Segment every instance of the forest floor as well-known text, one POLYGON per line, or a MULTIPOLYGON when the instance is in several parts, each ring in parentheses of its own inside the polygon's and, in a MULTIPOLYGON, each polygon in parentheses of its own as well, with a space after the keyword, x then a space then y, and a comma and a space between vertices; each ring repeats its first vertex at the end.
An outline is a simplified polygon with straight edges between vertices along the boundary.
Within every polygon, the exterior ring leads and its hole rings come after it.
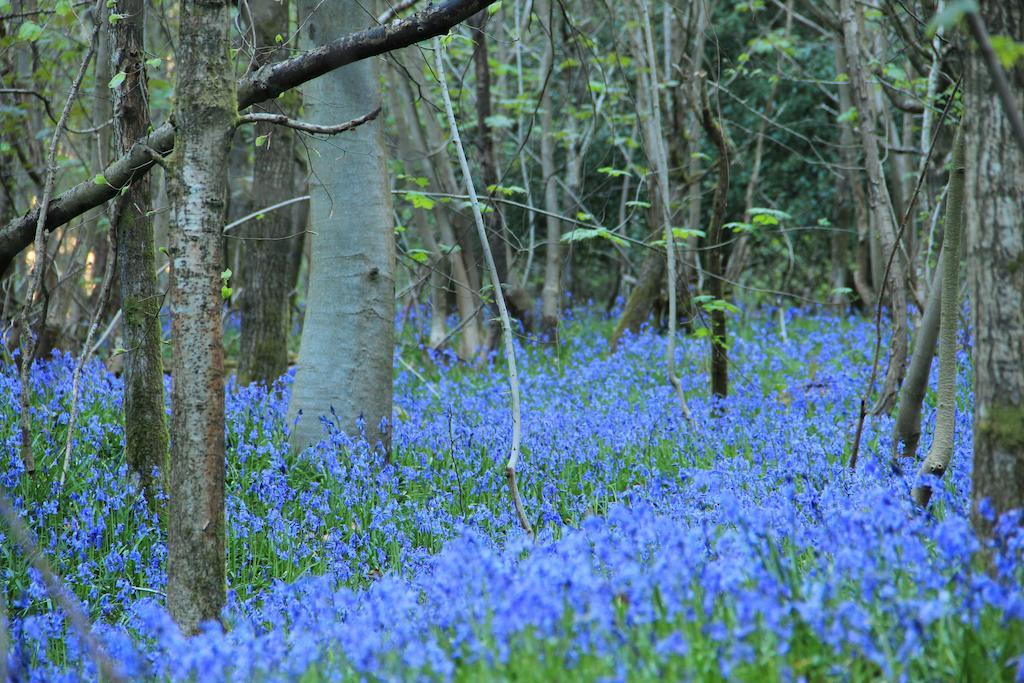
MULTIPOLYGON (((847 468, 850 437, 875 335, 869 321, 793 311, 741 313, 733 320, 731 394, 715 418, 707 388, 707 340, 683 339, 678 348, 680 372, 695 420, 686 424, 664 375, 664 338, 650 332, 628 338, 609 355, 607 316, 582 312, 566 322, 559 348, 529 343, 520 350, 524 435, 520 485, 537 538, 526 538, 514 520, 502 471, 510 440, 507 383, 500 359, 469 368, 404 342, 400 351, 415 373, 396 360, 394 455, 392 464, 326 425, 325 442, 296 456, 285 447, 287 379, 273 391, 230 386, 227 411, 229 625, 185 641, 162 608, 166 547, 161 523, 129 486, 122 454, 121 382, 95 363, 87 369, 68 489, 57 491, 73 360, 60 355, 34 369, 34 438, 47 453, 34 480, 23 475, 18 457, 18 380, 12 367, 0 368, 0 484, 13 495, 57 570, 90 611, 104 644, 133 680, 679 680, 1020 680, 1024 664, 1024 536, 1011 518, 983 545, 969 526, 971 404, 967 348, 963 348, 954 464, 925 514, 909 501, 912 472, 895 474, 889 464, 891 420, 869 419, 857 471, 847 468)), ((18 681, 95 678, 92 664, 9 538, 0 534, 0 570, 10 603, 11 672, 18 681)), ((928 395, 922 453, 928 448, 935 410, 928 395)), ((407 341, 426 328, 426 319, 413 318, 402 331, 407 341)))

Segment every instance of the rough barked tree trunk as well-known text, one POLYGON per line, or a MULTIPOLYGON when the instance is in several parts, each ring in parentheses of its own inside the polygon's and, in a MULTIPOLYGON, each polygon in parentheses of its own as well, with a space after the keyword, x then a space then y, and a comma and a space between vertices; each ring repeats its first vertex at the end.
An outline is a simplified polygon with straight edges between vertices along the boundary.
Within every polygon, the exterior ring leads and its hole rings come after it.
MULTIPOLYGON (((154 468, 159 468, 163 476, 167 476, 168 435, 165 418, 163 365, 161 351, 161 328, 159 318, 163 295, 159 289, 155 271, 154 229, 150 213, 152 206, 150 179, 148 175, 137 180, 128 187, 116 234, 116 246, 123 317, 122 325, 124 376, 125 452, 128 466, 141 483, 151 504, 156 500, 152 477, 154 468)), ((112 72, 126 74, 124 79, 114 91, 114 127, 118 151, 125 154, 136 141, 147 134, 150 126, 144 44, 145 0, 118 0, 113 10, 123 18, 112 25, 112 72)))
MULTIPOLYGON (((957 134, 954 146, 944 229, 943 247, 945 254, 942 265, 941 306, 939 341, 939 375, 936 422, 932 443, 928 454, 922 465, 920 474, 928 474, 942 478, 949 465, 953 453, 955 424, 957 363, 956 358, 957 336, 960 308, 960 245, 963 210, 965 175, 965 160, 963 134, 961 129, 957 134)), ((926 484, 920 484, 914 488, 912 495, 918 505, 927 506, 933 490, 926 484)))
POLYGON ((718 150, 716 187, 713 202, 712 214, 707 233, 707 242, 709 249, 707 257, 708 291, 716 304, 711 312, 711 392, 722 399, 728 395, 728 351, 726 310, 724 306, 723 253, 722 235, 729 185, 729 145, 721 124, 721 119, 712 112, 703 81, 700 90, 701 121, 706 133, 718 150))
MULTIPOLYGON (((974 49, 968 62, 965 104, 969 114, 966 131, 967 165, 966 207, 971 317, 974 339, 974 452, 972 494, 976 527, 984 534, 992 530, 989 521, 979 513, 978 504, 987 498, 996 513, 1024 507, 1024 200, 1024 153, 1013 141, 1010 121, 995 96, 995 88, 981 55, 974 49)), ((1006 35, 1016 41, 1024 41, 1024 7, 1020 3, 986 0, 979 3, 979 14, 992 35, 1006 35)), ((1018 60, 1016 67, 1008 74, 1018 111, 1024 110, 1024 63, 1018 60)))
POLYGON ((892 327, 888 368, 883 387, 872 412, 876 414, 889 413, 895 405, 905 371, 908 347, 907 314, 907 283, 903 259, 893 252, 898 248, 896 229, 893 220, 893 210, 882 168, 877 133, 878 112, 877 105, 867 79, 867 66, 862 47, 863 21, 863 8, 854 4, 854 0, 841 0, 840 5, 844 47, 854 103, 857 109, 859 131, 864 152, 869 191, 868 195, 871 214, 879 239, 881 250, 876 264, 882 272, 891 260, 885 285, 888 289, 892 327))
POLYGON ((230 57, 228 0, 184 0, 181 5, 180 38, 177 55, 175 124, 176 140, 170 191, 175 222, 171 238, 172 390, 172 435, 168 520, 167 606, 184 633, 195 633, 202 622, 218 618, 225 603, 224 410, 224 371, 222 337, 221 250, 229 151, 237 114, 233 69, 230 57))
MULTIPOLYGON (((287 371, 290 322, 290 294, 295 282, 290 263, 296 242, 301 241, 301 228, 292 224, 292 210, 279 209, 264 214, 261 220, 249 221, 243 232, 241 275, 242 289, 239 303, 241 322, 238 379, 240 383, 261 382, 270 385, 287 371)), ((254 209, 273 205, 295 197, 294 133, 288 127, 259 122, 254 133, 262 143, 254 148, 253 185, 254 209)), ((254 0, 252 8, 258 64, 281 60, 286 55, 277 47, 276 36, 288 34, 290 2, 278 0, 254 0)), ((266 111, 277 114, 295 114, 284 103, 295 100, 295 93, 267 102, 266 111)))
MULTIPOLYGON (((321 437, 320 417, 334 410, 341 430, 356 436, 363 421, 368 442, 390 448, 394 330, 394 274, 395 252, 391 197, 385 169, 386 153, 382 136, 382 123, 379 118, 339 137, 311 141, 311 204, 313 243, 309 291, 296 379, 289 409, 291 417, 302 414, 291 435, 292 445, 300 449, 321 437)), ((338 124, 364 115, 380 107, 381 93, 374 60, 368 59, 343 67, 310 83, 304 94, 306 118, 318 124, 338 124)), ((362 2, 345 0, 328 7, 316 2, 303 2, 300 17, 311 17, 302 28, 302 41, 309 50, 367 25, 371 20, 362 2)))

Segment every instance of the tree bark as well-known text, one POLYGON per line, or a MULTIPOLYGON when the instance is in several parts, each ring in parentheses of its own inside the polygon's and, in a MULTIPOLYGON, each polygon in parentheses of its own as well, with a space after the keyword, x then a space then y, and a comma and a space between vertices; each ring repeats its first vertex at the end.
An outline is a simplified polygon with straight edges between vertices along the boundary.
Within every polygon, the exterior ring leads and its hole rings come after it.
MULTIPOLYGON (((392 203, 386 172, 386 152, 382 137, 382 122, 378 119, 336 138, 311 141, 311 212, 314 229, 309 291, 297 372, 289 410, 291 418, 300 417, 291 435, 292 445, 300 449, 319 440, 322 432, 319 416, 334 413, 341 430, 357 438, 363 429, 369 443, 390 450, 395 309, 394 272, 395 254, 392 203)), ((381 93, 375 65, 371 59, 347 66, 312 83, 305 95, 307 118, 314 123, 331 124, 353 119, 380 107, 381 93)), ((303 26, 302 40, 312 52, 322 48, 326 37, 349 33, 365 23, 365 11, 357 0, 347 0, 313 15, 319 3, 303 3, 300 16, 312 18, 303 26)))
MULTIPOLYGON (((243 231, 241 273, 242 290, 239 299, 241 326, 238 378, 239 383, 261 382, 269 386, 287 371, 290 324, 290 294, 295 282, 290 265, 295 244, 301 241, 301 229, 292 223, 293 211, 277 210, 265 214, 260 220, 250 221, 243 231)), ((252 195, 257 206, 270 206, 295 197, 294 133, 288 127, 258 122, 254 133, 262 143, 256 146, 254 154, 252 195)), ((254 0, 252 7, 257 59, 261 65, 281 55, 275 36, 288 34, 290 2, 277 0, 254 0)), ((277 114, 294 115, 296 107, 287 106, 288 97, 294 103, 295 95, 290 92, 286 99, 279 98, 268 103, 265 110, 277 114)))
MULTIPOLYGON (((958 131, 954 144, 949 193, 947 201, 943 243, 945 254, 942 270, 941 308, 939 342, 939 377, 936 422, 932 445, 926 458, 921 467, 920 475, 929 474, 941 478, 949 466, 953 453, 955 429, 957 363, 956 357, 957 343, 957 332, 960 310, 960 245, 966 172, 963 135, 962 131, 958 131)), ((927 507, 932 491, 928 484, 918 484, 913 491, 913 499, 919 505, 927 507)))
POLYGON ((224 412, 224 367, 223 363, 221 273, 223 260, 221 243, 225 208, 228 157, 237 114, 229 36, 229 13, 227 0, 183 0, 181 7, 180 34, 178 50, 175 119, 177 138, 171 181, 172 204, 175 220, 171 248, 171 296, 173 376, 172 407, 172 451, 169 492, 168 529, 167 601, 169 612, 185 633, 195 633, 202 622, 217 619, 225 603, 224 412))
MULTIPOLYGON (((969 57, 964 107, 968 113, 966 132, 967 163, 966 198, 968 282, 970 286, 972 327, 974 335, 974 452, 972 494, 975 525, 981 533, 991 533, 990 517, 979 510, 980 502, 987 499, 995 513, 1024 507, 1024 204, 1021 200, 1021 190, 1024 186, 1024 151, 1014 144, 1010 120, 996 100, 994 85, 981 55, 974 49, 969 57)), ((979 3, 979 13, 990 33, 1024 41, 1024 7, 1017 3, 988 0, 979 3)), ((1017 111, 1024 109, 1024 65, 1019 62, 1009 76, 1014 88, 1017 111)))
MULTIPOLYGON (((153 470, 158 467, 163 475, 167 474, 168 435, 165 418, 164 384, 159 315, 163 298, 158 286, 155 270, 154 227, 149 213, 152 207, 150 180, 147 175, 128 186, 115 240, 123 316, 124 377, 125 449, 128 466, 139 480, 151 504, 155 501, 153 470)), ((150 125, 144 44, 145 0, 117 0, 114 11, 123 18, 112 26, 112 72, 125 74, 124 80, 113 90, 115 135, 119 152, 127 153, 134 141, 146 135, 150 125)))

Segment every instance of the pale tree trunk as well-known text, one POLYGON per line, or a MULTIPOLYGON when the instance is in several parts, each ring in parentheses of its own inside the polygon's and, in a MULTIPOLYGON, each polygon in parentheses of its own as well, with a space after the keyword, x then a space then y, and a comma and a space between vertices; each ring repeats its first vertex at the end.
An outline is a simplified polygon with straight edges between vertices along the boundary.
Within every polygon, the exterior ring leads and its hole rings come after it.
POLYGON ((841 0, 840 4, 844 45, 853 97, 858 113, 858 125, 864 150, 869 191, 868 195, 871 213, 879 239, 881 257, 886 262, 877 264, 883 269, 891 262, 885 284, 888 288, 892 326, 888 369, 880 395, 872 411, 876 414, 889 413, 894 407, 905 371, 908 347, 907 320, 907 284, 903 259, 894 251, 898 249, 896 229, 892 216, 892 204, 883 173, 876 131, 878 119, 877 107, 868 82, 861 42, 863 22, 863 9, 851 0, 841 0))
MULTIPOLYGON (((302 448, 321 439, 320 416, 335 413, 340 430, 357 437, 362 422, 368 442, 389 451, 392 414, 395 292, 394 277, 395 254, 392 206, 386 171, 386 152, 382 137, 382 122, 378 119, 331 140, 311 140, 311 206, 313 241, 309 290, 296 378, 289 407, 290 419, 301 416, 291 435, 292 446, 302 448)), ((306 118, 321 125, 337 124, 363 116, 380 107, 381 93, 374 60, 368 59, 342 67, 308 84, 304 97, 306 118)), ((346 0, 326 8, 315 2, 303 2, 299 16, 305 19, 301 39, 308 50, 365 27, 369 19, 361 2, 346 0)))
POLYGON ((939 332, 942 294, 942 275, 945 249, 939 255, 939 265, 933 277, 931 288, 927 296, 924 312, 918 324, 910 363, 906 377, 900 391, 899 403, 893 433, 893 465, 899 467, 898 455, 916 459, 921 432, 921 416, 924 398, 926 393, 939 332))
POLYGON ((172 404, 172 448, 169 482, 167 600, 169 612, 185 633, 195 633, 202 622, 218 618, 225 603, 224 412, 224 371, 222 337, 222 230, 224 224, 228 160, 237 112, 233 69, 229 55, 229 16, 227 0, 183 0, 181 8, 177 69, 175 120, 176 140, 170 187, 174 217, 171 248, 171 292, 173 379, 172 404))
MULTIPOLYGON (((874 280, 871 265, 871 228, 865 207, 866 201, 859 171, 852 124, 845 118, 840 124, 840 143, 842 168, 837 195, 845 198, 850 203, 857 235, 856 265, 853 270, 854 288, 865 308, 872 308, 875 300, 873 285, 874 280)), ((837 73, 848 74, 847 61, 841 33, 837 34, 834 48, 837 73)), ((837 86, 840 112, 844 114, 851 111, 853 103, 849 81, 837 86)))
MULTIPOLYGON (((958 131, 954 145, 945 220, 943 244, 945 255, 942 266, 941 305, 939 340, 939 372, 936 423, 931 447, 919 473, 942 477, 948 468, 953 454, 956 406, 957 352, 957 332, 960 310, 960 246, 966 173, 963 135, 962 131, 958 131)), ((914 489, 912 495, 918 505, 927 506, 932 492, 930 485, 920 483, 914 489)))
MULTIPOLYGON (((163 476, 167 475, 168 434, 165 419, 164 384, 159 315, 163 298, 155 273, 155 251, 150 178, 146 175, 128 186, 117 230, 116 247, 123 317, 122 325, 124 376, 125 449, 129 469, 138 477, 151 503, 156 499, 152 478, 154 468, 159 468, 163 476)), ((115 108, 115 131, 119 152, 126 153, 136 140, 146 135, 150 127, 143 41, 145 16, 145 0, 117 0, 114 11, 124 18, 112 25, 112 71, 125 74, 124 80, 113 92, 115 108)))
MULTIPOLYGON (((238 247, 243 255, 240 266, 242 289, 239 299, 241 322, 238 379, 241 384, 259 382, 270 385, 287 371, 290 324, 290 294, 295 281, 290 266, 295 244, 301 241, 301 229, 292 223, 292 210, 279 209, 264 214, 261 220, 249 221, 242 232, 245 239, 238 247)), ((255 133, 261 144, 255 147, 253 170, 254 209, 279 203, 295 197, 294 133, 288 128, 267 123, 256 123, 255 133)), ((259 65, 284 58, 284 51, 277 48, 276 35, 288 35, 290 2, 277 0, 254 0, 251 5, 257 57, 259 65)), ((295 92, 267 103, 266 110, 276 114, 292 114, 294 107, 286 107, 286 102, 295 100, 295 92)))
POLYGON ((545 263, 542 293, 542 313, 541 330, 556 339, 561 310, 561 223, 556 216, 560 214, 555 173, 555 143, 551 91, 554 81, 546 77, 554 65, 554 25, 550 0, 540 0, 534 5, 541 24, 542 39, 544 44, 538 76, 539 83, 546 84, 540 100, 540 142, 541 171, 543 179, 546 228, 545 263))
MULTIPOLYGON (((967 165, 966 198, 968 279, 971 299, 971 319, 974 336, 974 452, 972 494, 975 526, 983 533, 991 532, 991 523, 979 511, 978 504, 987 498, 996 513, 1024 507, 1024 203, 1020 197, 1024 183, 1024 151, 1014 143, 1010 120, 996 98, 994 82, 975 48, 967 62, 965 102, 968 117, 966 131, 967 165)), ((991 35, 1002 35, 1024 42, 1024 6, 1016 3, 988 0, 980 2, 979 14, 991 35)), ((1024 110, 1024 66, 1019 62, 1009 75, 1017 110, 1024 110)))

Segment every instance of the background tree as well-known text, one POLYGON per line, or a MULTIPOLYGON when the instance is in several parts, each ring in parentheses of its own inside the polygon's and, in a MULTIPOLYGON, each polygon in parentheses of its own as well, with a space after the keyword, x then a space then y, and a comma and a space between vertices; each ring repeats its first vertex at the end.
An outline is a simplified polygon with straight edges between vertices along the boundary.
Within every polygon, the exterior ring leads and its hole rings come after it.
MULTIPOLYGON (((967 220, 967 257, 971 304, 971 325, 974 336, 974 470, 972 491, 976 523, 983 532, 991 529, 991 518, 979 506, 986 499, 995 513, 1024 507, 1024 335, 1024 206, 1020 194, 1024 183, 1024 148, 1011 142, 1014 138, 1008 111, 992 101, 998 88, 977 45, 973 46, 969 57, 965 91, 967 167, 965 213, 967 220)), ((1017 4, 988 1, 979 3, 978 16, 990 34, 1006 36, 1015 41, 1024 41, 1024 8, 1017 4)), ((1024 62, 1018 59, 1008 75, 1017 112, 1024 109, 1024 62)))

